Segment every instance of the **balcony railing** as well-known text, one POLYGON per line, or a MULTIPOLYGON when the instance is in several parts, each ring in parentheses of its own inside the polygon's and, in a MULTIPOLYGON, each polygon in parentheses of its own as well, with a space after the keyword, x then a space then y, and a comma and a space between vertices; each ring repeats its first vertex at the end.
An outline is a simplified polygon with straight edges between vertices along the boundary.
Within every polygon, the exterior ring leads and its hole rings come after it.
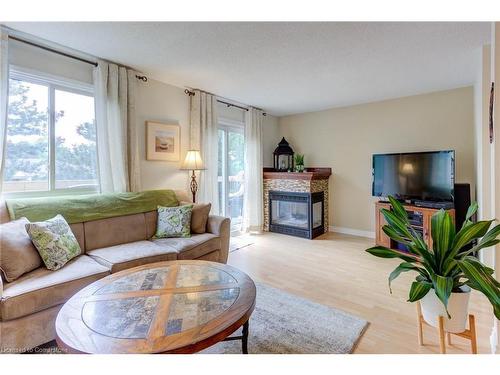
MULTIPOLYGON (((2 185, 3 189, 3 193, 20 193, 24 192, 47 191, 48 189, 48 181, 4 181, 2 185)), ((56 180, 56 186, 58 190, 76 189, 81 190, 97 190, 98 188, 95 180, 56 180)))
POLYGON ((228 176, 228 180, 227 187, 228 191, 227 198, 227 208, 223 206, 224 199, 222 198, 224 181, 222 176, 218 176, 219 198, 219 204, 223 213, 231 217, 232 230, 240 230, 241 228, 243 213, 244 178, 242 174, 232 176, 228 176))

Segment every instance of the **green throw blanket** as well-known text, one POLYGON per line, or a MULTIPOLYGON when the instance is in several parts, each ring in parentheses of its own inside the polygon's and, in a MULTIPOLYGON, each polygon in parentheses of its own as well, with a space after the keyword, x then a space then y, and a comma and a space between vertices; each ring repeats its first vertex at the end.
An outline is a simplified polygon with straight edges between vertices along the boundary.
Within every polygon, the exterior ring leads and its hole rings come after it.
POLYGON ((171 190, 152 190, 138 193, 123 193, 99 194, 79 196, 34 198, 14 199, 6 200, 6 204, 8 209, 11 221, 25 216, 30 222, 39 221, 43 221, 51 218, 58 214, 62 215, 68 223, 72 223, 85 222, 100 219, 146 212, 156 210, 158 205, 170 207, 179 205, 175 192, 171 190))

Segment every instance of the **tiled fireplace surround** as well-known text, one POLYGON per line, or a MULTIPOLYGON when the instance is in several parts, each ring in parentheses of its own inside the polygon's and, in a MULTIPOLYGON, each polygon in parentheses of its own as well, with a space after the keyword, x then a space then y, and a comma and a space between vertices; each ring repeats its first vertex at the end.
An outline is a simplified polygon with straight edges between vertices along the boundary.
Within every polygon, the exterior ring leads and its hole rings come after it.
POLYGON ((329 190, 329 180, 331 173, 331 168, 306 168, 304 172, 278 172, 271 168, 263 168, 263 175, 264 215, 264 231, 269 231, 269 191, 297 192, 308 193, 320 192, 324 192, 324 207, 323 211, 324 223, 324 231, 328 232, 329 190))

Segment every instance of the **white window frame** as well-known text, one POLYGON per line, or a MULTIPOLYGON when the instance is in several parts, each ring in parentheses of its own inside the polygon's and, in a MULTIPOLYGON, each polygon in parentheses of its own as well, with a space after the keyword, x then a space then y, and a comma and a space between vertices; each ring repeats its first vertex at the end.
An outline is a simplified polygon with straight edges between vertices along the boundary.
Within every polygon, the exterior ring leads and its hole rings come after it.
MULTIPOLYGON (((227 150, 228 142, 228 131, 244 134, 245 132, 245 123, 242 121, 233 120, 225 118, 219 117, 218 122, 218 129, 223 130, 224 132, 223 148, 222 153, 223 157, 222 166, 222 176, 223 180, 221 196, 222 196, 222 200, 221 205, 223 206, 218 208, 222 211, 222 216, 228 216, 230 213, 226 211, 228 207, 227 203, 227 192, 229 188, 228 184, 229 182, 227 177, 228 175, 228 162, 227 164, 228 156, 227 150)), ((235 230, 231 227, 231 235, 235 235, 239 234, 239 230, 235 230)))
POLYGON ((100 192, 99 168, 97 164, 97 187, 55 189, 55 115, 54 111, 55 99, 55 91, 59 90, 87 96, 95 98, 94 86, 90 84, 26 68, 13 65, 9 65, 9 80, 14 79, 45 86, 48 88, 48 125, 49 167, 48 190, 1 193, 3 197, 8 198, 35 197, 51 196, 74 195, 91 194, 100 192))

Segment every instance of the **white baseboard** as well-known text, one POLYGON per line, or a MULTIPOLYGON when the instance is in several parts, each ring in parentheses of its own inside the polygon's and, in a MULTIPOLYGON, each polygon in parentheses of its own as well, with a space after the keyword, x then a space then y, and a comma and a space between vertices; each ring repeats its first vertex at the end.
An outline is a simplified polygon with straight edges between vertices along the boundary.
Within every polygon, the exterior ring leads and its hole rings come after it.
POLYGON ((345 234, 357 236, 369 238, 375 238, 375 232, 370 231, 366 231, 350 228, 333 226, 329 226, 329 231, 332 232, 340 233, 345 234))

